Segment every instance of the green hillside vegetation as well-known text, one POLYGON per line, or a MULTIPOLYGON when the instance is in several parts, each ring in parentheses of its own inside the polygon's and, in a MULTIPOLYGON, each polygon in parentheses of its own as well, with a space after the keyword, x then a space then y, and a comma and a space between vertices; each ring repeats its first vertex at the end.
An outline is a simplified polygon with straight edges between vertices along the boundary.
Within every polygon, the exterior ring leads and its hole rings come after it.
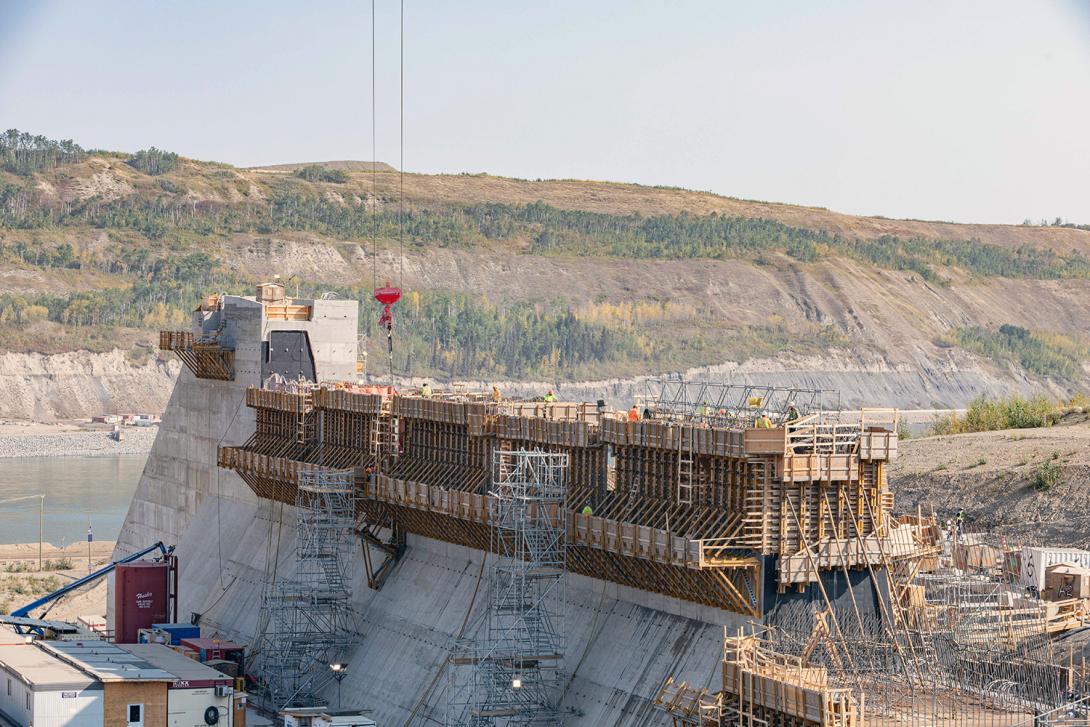
POLYGON ((1051 426, 1061 414, 1061 409, 1057 404, 1044 397, 1036 397, 1029 399, 1016 395, 1006 399, 990 399, 983 397, 973 400, 962 417, 952 413, 936 419, 932 424, 930 433, 936 435, 962 434, 967 433, 1022 428, 1033 428, 1051 426))
MULTIPOLYGON (((163 328, 186 327, 193 302, 211 292, 251 294, 255 282, 229 260, 236 237, 308 232, 336 245, 344 241, 390 248, 403 236, 410 253, 438 247, 487 252, 497 249, 543 258, 634 258, 644 260, 736 260, 781 267, 848 259, 870 267, 909 272, 941 287, 959 274, 977 278, 1090 279, 1090 261, 1075 252, 1058 253, 1043 246, 983 244, 976 240, 886 236, 864 239, 787 224, 779 220, 731 214, 636 214, 564 209, 544 202, 488 203, 439 202, 440 195, 400 212, 389 190, 372 200, 368 174, 314 164, 258 173, 190 159, 153 147, 129 154, 86 151, 72 141, 57 141, 12 130, 0 137, 0 262, 21 272, 45 272, 49 281, 90 278, 98 289, 67 289, 62 285, 32 293, 0 295, 0 330, 7 350, 97 349, 163 328)), ((699 306, 663 303, 625 308, 570 299, 528 303, 430 289, 411 292, 397 308, 397 368, 405 373, 465 377, 581 377, 618 376, 792 352, 807 354, 850 345, 839 329, 808 318, 788 329, 776 315, 750 316, 751 325, 727 325, 699 306)), ((1004 326, 997 332, 966 328, 954 333, 954 344, 1045 376, 1073 379, 1088 351, 1069 339, 1004 326)), ((368 286, 336 287, 319 280, 302 280, 301 298, 330 291, 362 301, 361 333, 370 337, 372 362, 385 361, 385 342, 374 327, 378 314, 368 286)))
MULTIPOLYGON (((545 304, 518 302, 501 305, 484 298, 430 290, 410 293, 396 309, 397 369, 409 373, 465 377, 484 376, 535 377, 620 375, 662 365, 691 366, 725 354, 740 360, 790 350, 807 354, 847 342, 831 328, 819 328, 799 334, 775 325, 732 329, 708 327, 685 336, 670 335, 669 329, 677 324, 669 315, 642 314, 602 317, 594 307, 584 315, 561 301, 545 304)), ((154 330, 188 326, 188 305, 210 291, 250 295, 256 280, 244 278, 205 253, 152 257, 147 250, 129 250, 107 268, 125 272, 135 280, 131 287, 52 295, 22 296, 0 295, 0 325, 12 329, 6 347, 31 342, 26 329, 42 321, 64 325, 67 332, 84 329, 91 349, 109 343, 108 327, 154 330)), ((375 323, 379 313, 369 288, 332 286, 301 280, 298 294, 305 298, 328 292, 358 300, 364 305, 360 331, 368 335, 372 360, 385 362, 385 342, 375 323)), ((62 267, 79 266, 68 245, 45 253, 18 245, 0 247, 0 257, 33 260, 38 264, 62 267)))
POLYGON ((0 168, 10 173, 22 176, 28 176, 35 173, 55 168, 60 165, 77 163, 87 158, 88 154, 71 140, 58 141, 12 129, 0 136, 0 168))
POLYGON ((296 176, 307 181, 316 182, 324 182, 341 184, 347 182, 349 178, 347 173, 341 169, 332 169, 324 167, 320 165, 308 165, 294 172, 296 176))
POLYGON ((132 167, 146 174, 155 176, 167 173, 174 170, 177 166, 180 157, 175 153, 165 151, 152 147, 145 150, 140 150, 127 161, 132 167))
POLYGON ((1053 333, 1033 332, 1025 328, 1004 323, 996 331, 978 327, 961 328, 955 331, 955 341, 961 347, 989 357, 999 362, 1016 363, 1026 370, 1039 375, 1067 380, 1075 379, 1082 371, 1081 362, 1090 357, 1090 347, 1069 337, 1053 333))
MULTIPOLYGON (((142 195, 106 202, 93 198, 79 204, 53 205, 33 186, 0 182, 0 225, 18 229, 85 227, 131 230, 153 240, 181 242, 202 236, 225 237, 233 233, 270 234, 285 231, 305 231, 347 239, 396 239, 402 230, 411 245, 467 248, 486 243, 524 243, 531 254, 627 257, 649 259, 741 259, 763 261, 768 254, 783 253, 803 262, 845 257, 887 269, 913 271, 932 282, 944 281, 937 269, 955 267, 982 277, 1037 278, 1090 278, 1090 261, 1076 253, 1066 256, 1028 246, 1011 249, 965 240, 933 240, 883 237, 873 240, 847 239, 826 233, 792 227, 772 220, 721 216, 666 215, 647 217, 564 210, 541 203, 522 205, 495 204, 451 206, 406 212, 399 217, 397 210, 375 213, 361 202, 350 204, 329 200, 310 187, 295 187, 290 183, 268 200, 237 203, 195 202, 161 188, 157 197, 142 195)), ((329 181, 343 181, 344 171, 307 167, 296 173, 302 180, 318 175, 329 181)))

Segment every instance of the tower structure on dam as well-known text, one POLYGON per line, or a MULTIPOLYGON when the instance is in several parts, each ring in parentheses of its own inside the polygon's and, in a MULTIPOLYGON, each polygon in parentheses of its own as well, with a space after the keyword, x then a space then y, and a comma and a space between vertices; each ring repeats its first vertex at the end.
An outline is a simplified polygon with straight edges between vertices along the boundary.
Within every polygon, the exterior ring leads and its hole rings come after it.
POLYGON ((345 698, 385 719, 446 721, 449 649, 480 616, 487 599, 478 598, 499 505, 490 489, 504 452, 538 451, 567 457, 563 518, 566 571, 564 652, 555 707, 568 724, 654 724, 656 689, 682 665, 702 681, 717 667, 713 654, 723 628, 762 618, 788 600, 831 604, 851 596, 853 607, 878 611, 886 595, 882 572, 915 549, 916 525, 894 519, 884 469, 898 447, 893 412, 865 411, 846 418, 830 410, 826 392, 664 381, 651 384, 634 417, 596 402, 496 400, 486 393, 401 391, 356 385, 356 301, 286 299, 279 285, 252 298, 217 296, 201 303, 192 332, 164 332, 161 345, 186 363, 129 514, 119 551, 133 549, 150 537, 176 541, 182 561, 182 610, 231 639, 259 643, 261 594, 271 575, 293 576, 299 486, 325 473, 354 473, 356 548, 349 574, 355 643, 344 687, 345 698))

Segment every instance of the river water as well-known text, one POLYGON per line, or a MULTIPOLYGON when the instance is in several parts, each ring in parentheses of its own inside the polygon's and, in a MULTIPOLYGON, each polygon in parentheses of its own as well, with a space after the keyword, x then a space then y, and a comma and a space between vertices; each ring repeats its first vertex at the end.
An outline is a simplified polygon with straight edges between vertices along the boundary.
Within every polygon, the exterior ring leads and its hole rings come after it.
POLYGON ((9 498, 45 494, 43 526, 45 541, 58 545, 86 541, 88 524, 92 527, 95 540, 116 540, 144 466, 147 454, 92 457, 46 457, 0 458, 0 544, 27 542, 37 542, 39 531, 39 501, 35 499, 18 502, 3 502, 9 498))

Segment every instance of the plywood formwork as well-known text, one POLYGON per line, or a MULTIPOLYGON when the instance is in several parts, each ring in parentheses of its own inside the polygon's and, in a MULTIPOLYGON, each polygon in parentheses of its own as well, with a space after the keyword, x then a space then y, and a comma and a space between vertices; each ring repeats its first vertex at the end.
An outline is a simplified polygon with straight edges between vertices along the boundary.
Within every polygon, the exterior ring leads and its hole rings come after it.
POLYGON ((214 342, 205 342, 194 338, 193 333, 186 331, 161 331, 159 349, 165 351, 174 351, 196 377, 205 379, 229 381, 234 379, 234 349, 214 342))
POLYGON ((573 568, 594 576, 744 613, 759 614, 763 558, 779 557, 780 589, 815 582, 822 570, 875 566, 888 554, 875 547, 889 538, 892 500, 885 483, 884 462, 896 453, 896 434, 888 429, 855 424, 831 424, 814 417, 764 429, 738 429, 691 420, 628 420, 622 414, 575 402, 493 402, 482 396, 391 396, 345 387, 323 386, 291 391, 249 390, 246 403, 255 410, 255 434, 245 445, 221 448, 220 465, 236 470, 259 496, 292 503, 298 466, 357 467, 363 525, 395 522, 403 531, 481 548, 487 547, 486 503, 471 499, 486 496, 492 458, 497 451, 536 450, 568 455, 570 480, 566 506, 575 514, 590 506, 592 515, 572 517, 573 568))
POLYGON ((805 658, 777 652, 755 634, 724 635, 721 690, 713 694, 707 688, 697 689, 683 682, 677 684, 671 677, 665 681, 654 700, 657 707, 671 715, 675 726, 710 727, 779 725, 786 727, 863 727, 863 706, 850 689, 832 685, 827 669, 809 665, 805 658))
MULTIPOLYGON (((722 670, 722 693, 735 712, 766 720, 769 714, 778 716, 777 722, 828 727, 860 727, 862 723, 862 707, 848 688, 831 686, 826 668, 810 666, 800 657, 779 653, 769 648, 755 635, 725 636, 722 670)), ((751 717, 746 723, 752 724, 755 718, 751 717)))

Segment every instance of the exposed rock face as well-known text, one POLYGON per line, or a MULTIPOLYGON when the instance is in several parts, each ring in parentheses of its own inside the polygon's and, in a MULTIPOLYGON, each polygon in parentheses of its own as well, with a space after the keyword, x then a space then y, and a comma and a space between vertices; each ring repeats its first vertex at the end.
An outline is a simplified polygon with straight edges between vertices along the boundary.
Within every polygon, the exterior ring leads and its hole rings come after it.
POLYGON ((50 355, 13 353, 0 353, 0 417, 11 419, 29 419, 43 421, 90 416, 94 414, 138 411, 155 413, 163 411, 180 368, 180 361, 149 355, 135 363, 121 350, 105 353, 93 353, 82 351, 50 355))
MULTIPOLYGON (((994 369, 972 356, 962 355, 944 362, 927 361, 923 365, 891 364, 879 356, 834 349, 823 355, 752 359, 743 363, 730 362, 678 372, 687 379, 825 389, 840 393, 840 399, 829 398, 825 406, 849 408, 883 406, 917 409, 961 407, 976 397, 1042 393, 1060 398, 1067 394, 1062 389, 994 369)), ((120 412, 163 412, 181 366, 177 358, 151 355, 137 362, 119 350, 108 353, 73 352, 52 355, 0 353, 0 418, 48 421, 120 412)), ((499 382, 505 396, 539 396, 552 387, 563 399, 592 401, 603 398, 616 407, 628 407, 636 397, 645 393, 647 377, 571 382, 539 381, 499 382)), ((490 379, 459 381, 459 385, 474 390, 487 390, 494 382, 490 379)), ((399 386, 417 386, 426 379, 398 379, 399 386)), ((386 383, 388 379, 380 374, 375 380, 386 383)))

